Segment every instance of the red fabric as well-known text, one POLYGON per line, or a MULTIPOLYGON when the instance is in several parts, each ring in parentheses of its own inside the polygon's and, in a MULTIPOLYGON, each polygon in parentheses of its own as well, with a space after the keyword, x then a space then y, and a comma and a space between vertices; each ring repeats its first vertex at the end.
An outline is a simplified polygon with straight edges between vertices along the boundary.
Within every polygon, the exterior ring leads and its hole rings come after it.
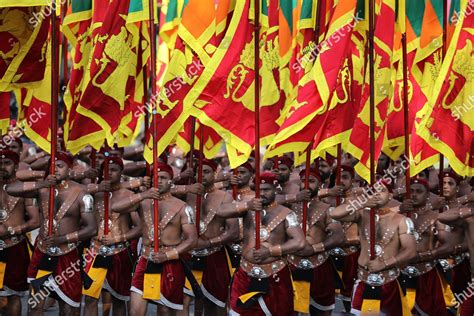
POLYGON ((30 262, 30 258, 28 248, 28 244, 25 238, 24 240, 13 246, 9 248, 5 249, 7 258, 5 274, 4 279, 4 286, 14 291, 20 292, 24 291, 28 291, 27 275, 28 267, 30 262))
MULTIPOLYGON (((466 298, 465 296, 465 300, 462 301, 460 311, 460 316, 470 316, 474 315, 474 294, 471 289, 471 293, 468 289, 467 292, 464 294, 469 294, 469 291, 471 294, 472 295, 466 298)), ((461 298, 462 297, 460 293, 459 298, 461 298)))
MULTIPOLYGON (((131 259, 128 253, 128 250, 124 250, 112 256, 112 265, 110 269, 108 269, 106 277, 107 282, 110 286, 113 291, 122 296, 129 297, 132 278, 133 266, 131 259)), ((93 258, 91 258, 91 253, 87 251, 86 256, 86 260, 87 264, 85 270, 87 273, 89 270, 93 263, 93 258)), ((110 293, 113 295, 115 293, 110 293)), ((116 298, 120 299, 119 297, 116 298)))
POLYGON ((350 297, 353 291, 354 283, 357 278, 358 258, 360 254, 360 250, 352 254, 344 257, 344 266, 342 274, 342 280, 344 288, 340 291, 341 295, 346 297, 350 297))
MULTIPOLYGON (((441 282, 438 274, 437 269, 433 269, 428 272, 418 277, 417 284, 416 294, 415 299, 415 304, 425 313, 431 316, 441 316, 448 315, 444 298, 443 290, 441 282)), ((412 310, 416 310, 415 308, 412 310)))
POLYGON ((202 285, 208 293, 209 292, 213 296, 220 301, 224 303, 227 301, 229 288, 231 278, 226 252, 224 247, 221 250, 217 252, 206 257, 206 267, 203 272, 202 281, 202 285))
POLYGON ((452 286, 451 286, 453 293, 461 293, 468 287, 468 283, 471 279, 470 268, 469 260, 468 259, 464 259, 461 263, 453 268, 452 286))
MULTIPOLYGON (((401 299, 402 292, 401 294, 397 280, 393 281, 383 285, 380 290, 380 313, 389 316, 403 316, 403 309, 401 299)), ((364 292, 366 288, 367 284, 359 280, 357 280, 354 285, 354 291, 352 299, 352 308, 361 312, 364 298, 364 292)))
MULTIPOLYGON (((289 268, 285 268, 268 278, 269 282, 269 291, 263 297, 265 303, 272 315, 278 315, 282 316, 293 315, 293 291, 290 272, 289 268)), ((261 309, 259 304, 257 303, 250 307, 245 309, 237 307, 237 303, 239 296, 248 293, 248 289, 251 281, 251 278, 241 268, 236 270, 231 287, 230 302, 232 310, 243 316, 265 315, 261 309)))
POLYGON ((324 263, 314 269, 313 278, 310 288, 310 294, 314 301, 318 304, 322 306, 328 307, 335 304, 335 284, 333 276, 334 274, 333 267, 330 259, 327 259, 324 263))
MULTIPOLYGON (((161 295, 165 297, 169 301, 174 304, 182 305, 184 296, 183 291, 185 280, 185 275, 182 263, 178 260, 174 260, 170 261, 163 262, 163 269, 161 275, 161 295)), ((140 257, 136 266, 132 281, 132 286, 143 292, 144 276, 147 266, 148 261, 145 257, 140 257)))
MULTIPOLYGON (((82 282, 80 270, 80 259, 76 249, 64 255, 59 256, 57 265, 55 271, 53 271, 53 276, 62 275, 62 284, 57 283, 61 292, 65 294, 68 298, 77 303, 81 303, 82 289, 82 282)), ((45 254, 41 252, 38 248, 35 247, 28 270, 28 278, 36 278, 36 277, 41 259, 45 254)))

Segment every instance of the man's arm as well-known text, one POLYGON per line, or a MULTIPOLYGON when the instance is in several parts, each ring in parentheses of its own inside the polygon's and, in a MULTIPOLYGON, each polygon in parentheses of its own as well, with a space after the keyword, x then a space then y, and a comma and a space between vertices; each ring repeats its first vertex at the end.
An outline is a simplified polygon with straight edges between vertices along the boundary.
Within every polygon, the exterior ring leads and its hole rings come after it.
POLYGON ((27 215, 27 219, 24 223, 17 226, 9 227, 7 229, 11 235, 19 235, 24 234, 33 230, 40 226, 40 220, 39 209, 34 203, 32 199, 25 199, 25 208, 27 215))
POLYGON ((135 194, 131 193, 133 192, 128 192, 125 196, 112 203, 111 210, 118 213, 128 213, 136 211, 139 206, 141 202, 147 199, 159 198, 160 194, 158 192, 156 188, 152 188, 144 192, 135 194))
POLYGON ((432 250, 425 251, 419 254, 421 261, 426 261, 435 259, 442 258, 454 252, 454 245, 452 242, 453 238, 451 233, 446 228, 447 225, 441 223, 437 220, 436 227, 438 232, 436 236, 438 243, 437 247, 432 250))
POLYGON ((385 269, 387 269, 398 266, 398 267, 402 267, 414 260, 418 256, 416 250, 416 243, 415 239, 413 235, 414 231, 414 227, 413 223, 410 219, 405 217, 400 223, 398 227, 399 238, 400 242, 400 249, 398 253, 393 257, 385 261, 385 269))
POLYGON ((359 211, 364 208, 365 208, 368 203, 362 203, 354 202, 351 200, 345 203, 338 206, 331 210, 329 214, 331 218, 338 221, 347 222, 358 222, 360 219, 360 215, 359 211))
POLYGON ((48 188, 55 185, 56 181, 56 177, 53 175, 49 175, 46 179, 34 182, 23 182, 17 181, 11 184, 6 187, 6 191, 9 195, 17 197, 30 198, 37 198, 39 195, 39 190, 44 188, 48 188))
POLYGON ((194 221, 191 207, 186 205, 185 209, 181 211, 181 224, 183 233, 183 237, 182 241, 176 248, 179 255, 185 254, 196 247, 198 239, 196 227, 194 221))

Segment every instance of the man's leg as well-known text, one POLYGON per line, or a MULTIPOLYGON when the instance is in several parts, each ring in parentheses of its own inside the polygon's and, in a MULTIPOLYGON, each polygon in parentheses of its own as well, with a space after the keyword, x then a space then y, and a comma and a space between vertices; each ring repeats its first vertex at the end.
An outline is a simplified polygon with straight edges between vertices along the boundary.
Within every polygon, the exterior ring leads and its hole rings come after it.
POLYGON ((142 295, 138 294, 139 293, 132 292, 131 294, 130 307, 130 315, 145 316, 147 309, 148 302, 144 299, 143 299, 142 295))
POLYGON ((59 300, 59 315, 62 316, 80 316, 80 307, 74 307, 66 303, 62 300, 59 300))
POLYGON ((221 308, 217 306, 209 300, 205 299, 204 304, 204 315, 207 316, 217 315, 218 316, 225 316, 226 314, 226 310, 225 308, 221 308))
POLYGON ((120 300, 110 295, 112 299, 112 311, 113 311, 112 315, 115 316, 126 316, 126 302, 122 300, 120 300))
POLYGON ((8 296, 7 313, 7 315, 21 315, 21 300, 19 296, 13 295, 12 296, 8 296))
POLYGON ((50 293, 46 287, 44 290, 36 292, 36 294, 31 288, 29 297, 27 301, 28 307, 28 315, 31 316, 39 316, 43 315, 43 310, 45 303, 45 302, 48 297, 50 293))
POLYGON ((98 300, 92 297, 85 295, 84 294, 85 308, 85 314, 88 315, 98 315, 98 300))
POLYGON ((109 292, 105 291, 102 291, 101 296, 103 312, 103 316, 109 316, 112 308, 112 298, 109 292))
POLYGON ((167 307, 160 304, 158 306, 158 314, 160 315, 169 316, 173 316, 178 315, 179 312, 181 312, 181 311, 177 311, 173 309, 167 307))

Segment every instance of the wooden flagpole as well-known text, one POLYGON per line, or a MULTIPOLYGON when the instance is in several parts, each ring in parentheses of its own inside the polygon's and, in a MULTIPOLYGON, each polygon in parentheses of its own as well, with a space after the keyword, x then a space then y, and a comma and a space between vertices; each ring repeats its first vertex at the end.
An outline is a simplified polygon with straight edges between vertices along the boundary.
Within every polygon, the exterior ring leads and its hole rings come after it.
MULTIPOLYGON (((255 127, 255 196, 258 200, 260 197, 260 82, 259 63, 260 59, 259 46, 260 24, 260 5, 259 1, 254 1, 254 46, 255 52, 254 61, 255 83, 254 99, 255 127)), ((255 246, 257 250, 260 249, 260 234, 261 216, 260 212, 255 212, 255 246)))

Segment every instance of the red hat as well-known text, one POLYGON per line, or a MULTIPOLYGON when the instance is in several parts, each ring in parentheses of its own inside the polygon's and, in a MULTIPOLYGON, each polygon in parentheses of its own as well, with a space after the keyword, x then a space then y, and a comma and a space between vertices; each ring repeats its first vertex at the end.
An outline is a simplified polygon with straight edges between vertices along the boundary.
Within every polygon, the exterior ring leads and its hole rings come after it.
POLYGON ((108 160, 109 164, 114 163, 112 164, 116 164, 120 166, 123 171, 124 167, 124 166, 122 158, 117 156, 112 156, 105 158, 108 160))
POLYGON ((285 165, 290 169, 293 167, 294 161, 289 157, 285 155, 283 156, 274 158, 274 168, 278 168, 281 164, 285 165))
POLYGON ((157 163, 157 171, 160 172, 167 172, 170 176, 172 180, 174 177, 174 173, 172 167, 167 164, 163 163, 157 163))
POLYGON ((429 192, 429 185, 428 181, 417 176, 410 179, 410 184, 422 184, 429 192))
POLYGON ((266 184, 271 184, 275 186, 278 185, 278 182, 276 177, 274 173, 272 172, 263 172, 260 176, 260 183, 263 184, 268 183, 266 184))
POLYGON ((73 156, 70 154, 66 152, 62 151, 58 151, 56 154, 56 160, 59 160, 65 162, 68 166, 70 168, 74 167, 73 166, 73 156))
POLYGON ((0 159, 8 159, 12 160, 15 164, 18 164, 19 162, 19 156, 17 153, 7 149, 8 150, 1 150, 0 153, 0 159))
MULTIPOLYGON (((309 171, 309 175, 317 178, 319 182, 321 182, 321 178, 318 169, 314 168, 310 168, 309 171)), ((299 173, 300 178, 305 176, 306 172, 306 168, 299 173)))
POLYGON ((18 143, 20 147, 23 147, 23 143, 20 137, 14 137, 13 140, 14 141, 18 143))
POLYGON ((349 172, 351 175, 353 179, 355 176, 355 171, 353 167, 349 165, 341 165, 341 174, 344 171, 349 172))
POLYGON ((250 173, 254 173, 254 169, 249 162, 245 162, 245 163, 239 166, 239 167, 243 167, 247 169, 250 173))
POLYGON ((377 181, 382 184, 387 188, 390 193, 393 193, 393 188, 391 182, 390 182, 386 180, 382 179, 382 180, 377 181))
POLYGON ((454 179, 457 184, 458 185, 459 185, 461 181, 461 177, 455 173, 451 168, 450 170, 446 171, 443 173, 443 177, 449 177, 454 179))
POLYGON ((213 160, 211 159, 203 158, 202 160, 202 164, 205 165, 206 165, 212 168, 214 172, 217 171, 217 167, 218 167, 217 163, 213 160))

